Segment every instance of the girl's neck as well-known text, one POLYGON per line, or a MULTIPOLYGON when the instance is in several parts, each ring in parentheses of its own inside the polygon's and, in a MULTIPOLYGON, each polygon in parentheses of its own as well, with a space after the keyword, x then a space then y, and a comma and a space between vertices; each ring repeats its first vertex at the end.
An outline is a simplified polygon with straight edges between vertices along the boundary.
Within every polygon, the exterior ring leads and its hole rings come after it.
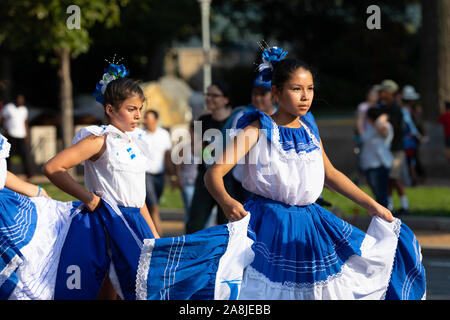
POLYGON ((278 110, 271 116, 274 122, 279 126, 293 128, 297 128, 301 127, 301 124, 298 116, 290 115, 292 114, 281 112, 279 107, 278 110))
POLYGON ((225 107, 221 108, 219 108, 212 111, 211 112, 212 119, 216 120, 217 121, 221 121, 229 117, 231 113, 231 108, 225 107))
POLYGON ((123 133, 126 133, 126 131, 120 128, 121 127, 117 125, 110 121, 108 124, 112 126, 118 130, 123 133))

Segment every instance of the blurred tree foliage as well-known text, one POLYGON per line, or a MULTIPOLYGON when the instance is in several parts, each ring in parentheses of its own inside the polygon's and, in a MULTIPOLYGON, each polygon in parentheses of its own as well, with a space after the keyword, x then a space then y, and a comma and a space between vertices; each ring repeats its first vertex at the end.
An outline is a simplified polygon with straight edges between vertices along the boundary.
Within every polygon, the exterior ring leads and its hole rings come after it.
POLYGON ((131 71, 131 77, 146 80, 155 79, 161 75, 164 50, 176 40, 184 40, 193 34, 200 34, 200 10, 197 1, 187 0, 113 0, 109 1, 97 0, 2 0, 0 4, 0 79, 10 82, 12 89, 1 98, 11 98, 15 91, 25 92, 31 104, 39 107, 59 109, 61 104, 58 98, 61 85, 57 75, 61 48, 69 48, 71 56, 71 79, 74 84, 73 95, 93 91, 107 64, 104 59, 111 60, 116 53, 131 71), (80 29, 69 30, 66 24, 70 14, 65 11, 71 5, 79 5, 81 16, 80 29))
POLYGON ((339 109, 353 110, 359 102, 364 99, 366 91, 372 84, 378 83, 387 77, 396 80, 400 85, 411 84, 417 87, 419 83, 419 36, 420 18, 413 14, 418 12, 420 16, 420 0, 380 0, 375 3, 381 8, 381 30, 368 30, 366 23, 370 15, 365 10, 375 2, 368 0, 323 0, 319 1, 305 0, 290 0, 286 1, 272 0, 216 0, 212 3, 213 11, 228 18, 229 23, 216 38, 220 43, 227 44, 249 38, 249 34, 257 35, 260 40, 264 39, 271 45, 285 46, 289 52, 289 56, 304 60, 317 71, 318 90, 315 103, 325 109, 339 109))
MULTIPOLYGON (((61 110, 61 119, 63 142, 64 147, 70 146, 73 138, 73 104, 72 85, 70 69, 70 59, 88 51, 91 41, 89 30, 95 23, 100 23, 107 29, 119 22, 120 4, 126 4, 126 0, 114 0, 105 2, 101 0, 78 0, 74 2, 70 0, 48 0, 22 1, 6 0, 1 3, 7 9, 1 13, 3 20, 1 33, 4 44, 13 53, 18 49, 33 51, 34 49, 37 53, 36 61, 44 61, 48 55, 58 67, 59 91, 58 97, 61 110), (77 15, 76 20, 69 20, 72 14, 77 15), (73 11, 68 9, 75 4, 77 10, 73 11)), ((35 75, 34 80, 41 80, 41 75, 35 75)))
MULTIPOLYGON (((420 49, 425 40, 434 37, 433 32, 422 35, 421 6, 430 1, 410 0, 380 0, 375 3, 381 8, 381 30, 368 30, 366 23, 370 15, 365 11, 374 1, 364 0, 212 0, 211 7, 212 44, 222 49, 239 48, 253 43, 255 50, 255 63, 260 61, 256 41, 264 39, 270 44, 277 44, 288 49, 289 55, 306 61, 316 69, 318 84, 315 105, 324 110, 341 110, 352 111, 364 97, 368 87, 386 78, 392 78, 401 85, 412 84, 420 91, 421 74, 419 68, 422 54, 420 49)), ((74 85, 73 94, 92 92, 106 64, 105 59, 111 60, 114 55, 125 58, 123 62, 131 69, 131 77, 147 81, 157 79, 162 73, 164 53, 168 48, 193 36, 201 37, 200 5, 197 0, 118 0, 112 1, 64 0, 2 0, 0 4, 0 79, 7 74, 16 89, 25 90, 32 103, 38 106, 59 108, 58 95, 59 85, 56 66, 50 63, 58 56, 49 49, 63 43, 70 44, 72 56, 71 78, 74 85), (71 4, 79 5, 81 9, 81 30, 70 34, 64 28, 68 15, 64 9, 71 4), (65 34, 64 41, 56 37, 65 34)), ((249 100, 250 83, 254 75, 255 64, 227 70, 219 66, 213 69, 213 74, 235 83, 238 103, 244 103, 249 100)))

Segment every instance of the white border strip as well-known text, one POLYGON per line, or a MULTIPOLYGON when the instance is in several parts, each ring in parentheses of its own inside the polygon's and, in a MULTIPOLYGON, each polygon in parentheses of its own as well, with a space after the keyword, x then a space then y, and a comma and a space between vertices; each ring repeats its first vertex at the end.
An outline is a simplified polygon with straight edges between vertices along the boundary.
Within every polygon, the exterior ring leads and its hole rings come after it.
POLYGON ((147 300, 147 281, 149 269, 151 261, 152 253, 155 243, 155 239, 145 239, 141 251, 136 278, 136 300, 147 300))

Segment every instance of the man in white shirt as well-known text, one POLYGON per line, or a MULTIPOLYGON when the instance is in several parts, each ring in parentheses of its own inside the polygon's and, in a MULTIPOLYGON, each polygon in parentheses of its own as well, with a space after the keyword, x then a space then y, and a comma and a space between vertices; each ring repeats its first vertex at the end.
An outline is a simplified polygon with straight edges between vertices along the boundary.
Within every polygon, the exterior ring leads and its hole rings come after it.
POLYGON ((31 152, 29 144, 28 112, 28 110, 25 105, 25 96, 19 93, 16 98, 16 104, 12 102, 7 103, 1 110, 2 125, 6 131, 6 136, 11 145, 11 155, 8 159, 8 167, 10 167, 10 160, 12 155, 16 154, 20 156, 24 169, 26 175, 28 179, 33 175, 32 168, 33 165, 31 156, 31 152))
POLYGON ((145 136, 144 139, 148 145, 149 150, 151 154, 151 158, 146 172, 146 204, 157 230, 159 234, 162 234, 161 224, 159 212, 159 201, 164 189, 165 179, 165 173, 167 172, 172 179, 176 180, 175 169, 170 157, 172 145, 169 132, 158 125, 158 112, 154 110, 149 110, 144 115, 145 136))

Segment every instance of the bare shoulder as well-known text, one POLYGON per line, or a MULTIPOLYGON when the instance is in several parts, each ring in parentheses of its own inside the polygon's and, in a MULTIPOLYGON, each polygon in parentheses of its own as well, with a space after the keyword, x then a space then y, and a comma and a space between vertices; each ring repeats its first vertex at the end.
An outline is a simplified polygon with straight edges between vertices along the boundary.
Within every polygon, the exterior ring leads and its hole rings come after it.
POLYGON ((243 139, 250 139, 253 143, 257 142, 259 138, 260 124, 259 120, 255 120, 242 129, 242 131, 238 133, 237 138, 238 143, 243 139))
POLYGON ((88 160, 95 161, 102 156, 101 155, 105 152, 106 148, 106 135, 102 135, 98 136, 93 134, 88 136, 79 142, 79 148, 83 149, 88 155, 93 155, 88 160))
POLYGON ((83 140, 87 140, 91 141, 88 143, 95 143, 102 144, 104 143, 106 139, 106 135, 100 135, 98 136, 94 134, 88 136, 83 140))

